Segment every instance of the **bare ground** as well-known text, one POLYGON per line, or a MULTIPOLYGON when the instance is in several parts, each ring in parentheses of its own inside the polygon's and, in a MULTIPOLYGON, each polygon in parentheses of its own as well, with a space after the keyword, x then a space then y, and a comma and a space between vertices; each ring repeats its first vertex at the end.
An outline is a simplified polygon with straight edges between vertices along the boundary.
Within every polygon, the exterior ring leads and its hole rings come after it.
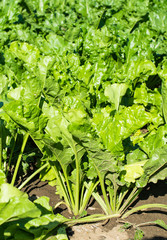
MULTIPOLYGON (((122 228, 123 224, 121 223, 122 219, 113 219, 106 223, 102 222, 98 223, 86 224, 73 226, 73 227, 68 229, 68 236, 70 240, 106 240, 133 240, 135 231, 133 227, 126 230, 122 228)), ((144 205, 142 204, 156 203, 167 204, 167 184, 165 181, 161 181, 156 184, 151 184, 140 194, 139 199, 135 202, 134 206, 144 205)), ((27 192, 32 200, 38 197, 43 196, 48 196, 50 199, 50 205, 54 207, 60 199, 55 193, 55 188, 48 185, 47 182, 40 182, 40 180, 36 180, 32 182, 26 187, 23 190, 27 192)), ((141 223, 153 221, 160 219, 164 221, 167 225, 167 211, 162 210, 148 210, 143 212, 139 212, 128 217, 125 222, 131 222, 134 226, 141 223)), ((140 227, 144 234, 143 240, 167 240, 167 231, 157 226, 153 225, 148 225, 140 227)), ((92 214, 97 213, 102 213, 101 209, 96 202, 88 208, 88 213, 92 214)), ((62 207, 57 209, 55 213, 58 212, 69 218, 71 217, 67 210, 64 206, 60 206, 62 207)))

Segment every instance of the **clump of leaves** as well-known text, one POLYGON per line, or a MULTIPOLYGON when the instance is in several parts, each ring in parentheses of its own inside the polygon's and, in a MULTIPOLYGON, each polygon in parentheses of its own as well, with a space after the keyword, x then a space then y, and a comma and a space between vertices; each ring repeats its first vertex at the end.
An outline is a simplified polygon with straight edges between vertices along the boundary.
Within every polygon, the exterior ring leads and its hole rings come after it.
MULTIPOLYGON (((89 221, 120 216, 124 218, 136 211, 151 207, 161 207, 166 209, 166 205, 152 204, 134 208, 128 211, 128 207, 133 203, 140 192, 149 182, 155 183, 159 180, 165 180, 167 173, 167 150, 166 99, 167 91, 166 87, 167 77, 166 71, 167 59, 166 17, 165 12, 166 0, 150 2, 146 0, 142 1, 90 1, 86 0, 80 1, 63 0, 55 1, 33 1, 25 0, 11 1, 7 0, 0 3, 0 8, 4 14, 0 16, 2 39, 0 46, 1 82, 0 86, 1 108, 0 114, 1 118, 8 126, 14 140, 19 130, 23 135, 23 142, 12 179, 12 185, 14 185, 27 141, 31 138, 42 153, 39 169, 18 188, 21 189, 28 181, 42 170, 41 178, 49 181, 50 184, 57 186, 57 193, 61 196, 69 210, 78 218, 83 216, 92 196, 98 201, 105 214, 92 217, 84 217, 89 221)), ((3 126, 0 135, 0 163, 4 162, 3 152, 4 148, 2 135, 3 126)), ((81 222, 85 220, 76 219, 81 222)))

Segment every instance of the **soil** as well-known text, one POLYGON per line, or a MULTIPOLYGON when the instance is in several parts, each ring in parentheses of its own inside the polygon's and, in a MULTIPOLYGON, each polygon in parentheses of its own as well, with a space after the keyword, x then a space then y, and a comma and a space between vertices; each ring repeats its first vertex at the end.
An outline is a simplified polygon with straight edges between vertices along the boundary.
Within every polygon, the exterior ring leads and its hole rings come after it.
MULTIPOLYGON (((123 229, 123 224, 120 219, 113 219, 106 223, 104 222, 88 224, 78 225, 72 227, 67 230, 68 234, 69 240, 80 240, 78 239, 87 240, 133 240, 134 238, 135 230, 134 226, 128 229, 123 229)), ((135 207, 140 205, 152 203, 156 203, 167 204, 167 182, 163 181, 160 181, 156 184, 151 184, 144 190, 140 194, 134 205, 135 207)), ((54 207, 60 200, 58 195, 55 194, 55 187, 48 186, 47 182, 42 182, 38 180, 33 181, 22 190, 25 191, 29 194, 30 199, 33 200, 41 196, 48 196, 50 199, 50 205, 54 207)), ((160 219, 164 221, 167 225, 167 211, 161 209, 157 210, 153 209, 144 211, 133 214, 126 219, 126 222, 130 222, 135 226, 141 223, 153 221, 160 219)), ((167 240, 167 231, 162 228, 155 225, 146 225, 139 228, 144 232, 144 236, 141 240, 167 240)), ((98 213, 102 213, 102 210, 96 202, 92 202, 94 203, 88 208, 88 212, 93 214, 98 213)), ((56 209, 55 213, 60 213, 66 217, 72 217, 68 212, 66 208, 63 205, 56 209)), ((138 240, 139 238, 134 239, 138 240)))

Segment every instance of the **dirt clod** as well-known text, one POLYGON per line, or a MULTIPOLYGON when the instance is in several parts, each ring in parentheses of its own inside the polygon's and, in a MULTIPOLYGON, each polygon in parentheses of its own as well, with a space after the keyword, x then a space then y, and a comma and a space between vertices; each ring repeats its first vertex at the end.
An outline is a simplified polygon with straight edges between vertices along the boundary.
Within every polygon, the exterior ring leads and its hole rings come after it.
POLYGON ((104 231, 103 227, 98 224, 85 224, 80 226, 81 225, 74 226, 72 227, 73 235, 68 239, 73 240, 79 240, 77 239, 87 240, 91 239, 92 240, 128 240, 129 238, 128 233, 121 229, 121 225, 118 225, 110 230, 106 231, 104 231), (82 235, 82 239, 81 237, 82 235))

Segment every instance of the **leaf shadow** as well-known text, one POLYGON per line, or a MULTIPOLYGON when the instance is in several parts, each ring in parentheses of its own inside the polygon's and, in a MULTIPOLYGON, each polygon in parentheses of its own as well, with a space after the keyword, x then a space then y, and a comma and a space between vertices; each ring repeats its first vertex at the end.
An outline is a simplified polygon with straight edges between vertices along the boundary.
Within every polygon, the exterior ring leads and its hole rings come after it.
POLYGON ((138 197, 131 206, 132 207, 134 206, 142 200, 143 201, 147 202, 151 196, 152 197, 157 198, 167 195, 167 182, 165 181, 159 181, 155 184, 156 183, 149 183, 141 192, 138 197))
POLYGON ((40 184, 39 186, 40 181, 41 183, 40 178, 38 181, 34 183, 32 180, 32 184, 33 182, 32 186, 31 183, 25 188, 24 189, 24 193, 25 191, 28 195, 32 190, 36 189, 39 189, 44 187, 45 186, 49 184, 46 182, 42 182, 41 186, 40 184))

